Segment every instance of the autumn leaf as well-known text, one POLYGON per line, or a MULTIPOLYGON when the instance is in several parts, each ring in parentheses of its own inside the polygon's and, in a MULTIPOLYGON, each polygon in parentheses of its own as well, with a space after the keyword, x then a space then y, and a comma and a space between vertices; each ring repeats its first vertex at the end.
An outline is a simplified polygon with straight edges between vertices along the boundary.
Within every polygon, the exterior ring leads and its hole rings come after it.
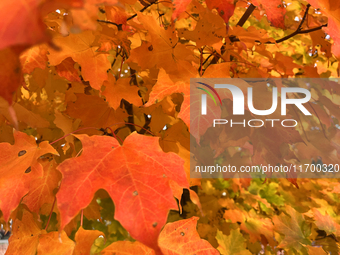
POLYGON ((0 91, 0 96, 4 98, 4 99, 8 101, 9 105, 13 104, 12 103, 13 94, 21 84, 23 80, 21 76, 21 69, 19 57, 19 49, 15 48, 8 48, 0 50, 0 63, 3 68, 1 68, 0 73, 1 84, 0 85, 1 90, 0 91))
POLYGON ((73 255, 78 255, 89 254, 93 243, 100 235, 103 235, 103 233, 97 230, 86 230, 82 228, 84 227, 80 227, 77 232, 75 236, 75 241, 76 245, 73 252, 73 255))
POLYGON ((77 94, 77 100, 72 104, 70 104, 66 111, 67 114, 72 117, 76 117, 82 120, 83 126, 88 127, 106 128, 111 126, 117 123, 122 123, 127 115, 123 110, 119 109, 116 111, 108 105, 108 103, 104 101, 104 99, 95 96, 82 94, 77 94))
POLYGON ((318 8, 328 17, 328 25, 324 30, 330 35, 331 35, 334 40, 334 44, 332 50, 334 55, 338 58, 340 57, 340 45, 338 42, 340 38, 340 34, 339 31, 340 27, 340 23, 338 18, 340 13, 339 8, 339 4, 331 1, 329 0, 308 0, 308 1, 313 7, 318 8))
POLYGON ((9 238, 9 247, 5 254, 11 255, 20 254, 35 255, 37 250, 39 240, 39 236, 41 232, 41 230, 37 223, 34 219, 32 214, 25 210, 21 220, 17 219, 15 221, 13 227, 14 234, 9 238))
POLYGON ((248 255, 252 254, 245 248, 246 244, 245 242, 246 240, 241 233, 237 230, 231 230, 230 235, 226 236, 220 231, 217 232, 216 238, 219 244, 218 250, 219 250, 222 255, 234 255, 241 254, 248 255))
POLYGON ((134 242, 122 241, 117 241, 119 242, 115 242, 107 247, 101 251, 101 255, 109 255, 113 254, 120 255, 131 254, 131 255, 135 254, 146 255, 155 255, 155 254, 154 250, 153 250, 139 242, 138 241, 134 242))
POLYGON ((202 240, 199 236, 196 230, 196 227, 198 219, 197 217, 193 217, 189 219, 177 221, 173 223, 168 223, 164 228, 161 233, 159 237, 158 243, 160 248, 164 255, 177 254, 175 255, 194 254, 203 254, 208 255, 213 254, 219 255, 218 251, 211 246, 206 240, 202 240))
POLYGON ((22 68, 22 72, 25 73, 32 73, 35 68, 39 68, 44 69, 46 68, 46 63, 48 59, 47 56, 47 49, 46 45, 40 45, 33 47, 23 52, 20 56, 20 60, 22 68))
POLYGON ((286 206, 287 215, 281 212, 280 216, 274 216, 273 221, 276 231, 284 235, 284 239, 280 242, 279 247, 290 247, 295 249, 298 251, 304 249, 304 245, 312 245, 308 237, 310 233, 304 231, 304 227, 306 223, 302 215, 300 214, 290 206, 286 206))
POLYGON ((0 14, 2 18, 0 24, 2 28, 0 35, 0 49, 16 45, 24 45, 28 46, 40 43, 46 40, 47 36, 46 31, 46 27, 42 20, 40 9, 43 3, 43 0, 27 0, 29 1, 21 2, 17 3, 9 1, 2 1, 0 5, 0 14))
MULTIPOLYGON (((8 1, 0 2, 0 64, 0 211, 1 236, 10 236, 6 255, 67 254, 172 254, 339 254, 339 200, 340 186, 338 182, 340 149, 339 28, 340 5, 334 0, 274 0, 216 1, 179 0, 169 1, 141 0, 41 0, 8 1), (281 126, 283 101, 271 115, 263 116, 251 113, 247 94, 249 86, 253 88, 254 109, 270 109, 273 89, 278 87, 278 98, 284 87, 297 87, 310 90, 311 100, 303 105, 312 115, 307 116, 289 104, 285 118, 295 120, 297 127, 281 126), (200 82, 205 78, 208 85, 214 87, 215 78, 231 78, 222 81, 238 86, 246 98, 244 115, 232 116, 235 99, 228 89, 218 91, 220 101, 208 96, 208 115, 202 115, 200 82), (209 174, 196 171, 196 165, 241 167, 288 166, 301 173, 287 173, 286 178, 265 178, 257 173, 222 173, 215 178, 209 174), (209 128, 214 120, 221 118, 241 123, 254 119, 265 122, 263 127, 221 125, 209 128), (317 177, 320 170, 325 178, 293 178, 307 176, 317 177), (255 84, 249 78, 258 78, 255 84)), ((300 93, 293 93, 291 99, 300 93)))
POLYGON ((58 207, 61 213, 61 229, 80 211, 89 204, 95 192, 100 188, 105 188, 115 203, 116 208, 115 217, 130 233, 132 237, 151 247, 156 247, 158 234, 166 221, 168 210, 177 208, 168 180, 173 180, 183 187, 189 187, 183 169, 183 161, 175 154, 162 152, 158 144, 158 138, 142 136, 135 133, 127 137, 122 147, 118 141, 109 137, 79 135, 75 136, 83 142, 83 152, 81 156, 67 160, 58 166, 63 175, 63 180, 59 191, 57 195, 58 207), (129 162, 132 156, 135 163, 129 162), (134 222, 141 222, 137 227, 134 222), (124 200, 121 199, 121 194, 124 194, 124 200))
POLYGON ((234 1, 234 0, 221 1, 211 0, 206 0, 206 3, 209 9, 217 9, 217 10, 219 14, 228 25, 228 23, 230 18, 234 13, 235 6, 234 1))
POLYGON ((49 47, 49 56, 48 54, 49 62, 53 65, 59 65, 66 58, 70 57, 76 62, 78 62, 82 69, 81 73, 84 79, 89 82, 92 87, 98 90, 100 89, 104 81, 108 79, 107 70, 111 69, 110 68, 110 63, 107 58, 107 54, 103 53, 95 52, 99 48, 91 45, 95 39, 95 35, 90 31, 86 31, 79 34, 71 34, 65 37, 59 36, 54 38, 54 43, 63 50, 55 50, 49 47))
POLYGON ((141 14, 138 14, 138 20, 142 23, 144 27, 148 32, 148 36, 151 37, 152 44, 143 41, 142 45, 135 49, 131 50, 131 54, 129 58, 128 63, 135 62, 142 70, 156 66, 159 68, 164 68, 167 72, 171 73, 175 73, 178 67, 182 66, 182 61, 186 62, 186 58, 189 57, 189 60, 192 52, 190 49, 188 49, 182 44, 178 42, 179 39, 176 35, 174 27, 170 27, 167 29, 162 28, 154 17, 141 14))
POLYGON ((79 73, 79 71, 74 67, 75 65, 75 63, 71 57, 64 59, 60 64, 56 66, 56 72, 57 72, 59 76, 66 78, 67 80, 72 82, 73 81, 80 82, 81 80, 79 73))
POLYGON ((182 93, 184 97, 184 100, 182 104, 180 113, 178 117, 182 118, 185 123, 190 127, 190 81, 185 80, 174 82, 165 71, 166 70, 161 69, 158 75, 158 81, 153 87, 151 92, 149 96, 149 100, 146 106, 152 105, 154 103, 161 100, 165 97, 170 95, 174 93, 182 93))
POLYGON ((39 213, 40 210, 45 203, 52 204, 55 198, 55 192, 58 188, 58 184, 61 178, 60 173, 56 169, 56 162, 47 160, 43 161, 37 161, 42 165, 43 171, 43 176, 33 176, 36 178, 32 178, 30 182, 29 191, 27 195, 23 199, 22 203, 26 204, 29 209, 33 212, 39 213))
POLYGON ((315 223, 318 228, 325 231, 326 233, 330 235, 330 234, 334 233, 338 236, 340 233, 340 225, 329 215, 327 215, 327 211, 325 215, 321 214, 319 210, 315 209, 313 211, 314 213, 315 223))
POLYGON ((172 14, 172 19, 174 20, 178 18, 178 17, 181 13, 185 12, 186 9, 189 4, 190 4, 191 0, 175 0, 173 4, 174 4, 174 10, 172 14))
POLYGON ((15 141, 14 145, 3 143, 0 144, 0 168, 1 176, 0 187, 2 191, 0 195, 0 206, 4 219, 8 221, 11 213, 19 204, 23 196, 25 196, 29 191, 30 183, 34 176, 43 176, 43 170, 41 165, 38 161, 39 157, 48 153, 59 155, 46 140, 38 145, 33 137, 21 132, 14 132, 14 137, 15 141))
POLYGON ((284 3, 280 0, 267 1, 259 0, 252 0, 253 4, 260 7, 265 10, 267 16, 269 21, 270 21, 273 26, 284 29, 285 27, 285 18, 286 10, 284 7, 284 3))
POLYGON ((52 232, 47 233, 43 230, 39 237, 39 243, 37 249, 37 254, 40 255, 46 254, 55 255, 71 255, 73 252, 75 244, 71 239, 70 240, 64 231, 60 233, 54 231, 52 232))
POLYGON ((141 106, 142 102, 141 98, 138 94, 139 89, 137 86, 131 85, 130 84, 130 79, 127 79, 121 78, 116 81, 116 80, 113 75, 109 75, 108 79, 109 80, 104 82, 105 89, 103 93, 103 94, 106 98, 106 99, 109 104, 113 109, 117 109, 120 105, 121 100, 124 99, 130 103, 134 104, 136 106, 141 106))

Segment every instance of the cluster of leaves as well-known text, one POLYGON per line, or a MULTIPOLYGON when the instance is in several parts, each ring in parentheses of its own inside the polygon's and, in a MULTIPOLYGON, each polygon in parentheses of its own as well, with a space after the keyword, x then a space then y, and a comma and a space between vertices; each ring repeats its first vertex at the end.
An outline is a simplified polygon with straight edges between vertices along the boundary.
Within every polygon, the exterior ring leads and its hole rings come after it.
MULTIPOLYGON (((206 78, 225 77, 238 78, 339 77, 340 37, 340 4, 329 0, 277 0, 269 1, 197 0, 151 1, 143 0, 27 0, 17 2, 4 0, 0 4, 0 64, 0 142, 0 198, 1 222, 9 229, 8 221, 14 221, 7 254, 259 254, 276 254, 284 250, 294 254, 338 254, 339 250, 337 239, 340 235, 339 202, 340 187, 336 179, 318 180, 208 179, 190 178, 190 136, 203 141, 209 130, 190 130, 190 78, 206 78)), ((288 114, 301 122, 296 130, 273 129, 272 133, 265 128, 242 130, 221 130, 218 147, 210 149, 229 163, 236 165, 266 163, 295 162, 299 157, 308 160, 319 157, 326 162, 338 162, 339 144, 339 95, 337 83, 312 86, 312 103, 306 106, 315 116, 307 121, 291 108, 288 114)), ((266 108, 270 93, 265 93, 258 108, 266 108)), ((269 92, 268 86, 259 86, 259 90, 269 92)))

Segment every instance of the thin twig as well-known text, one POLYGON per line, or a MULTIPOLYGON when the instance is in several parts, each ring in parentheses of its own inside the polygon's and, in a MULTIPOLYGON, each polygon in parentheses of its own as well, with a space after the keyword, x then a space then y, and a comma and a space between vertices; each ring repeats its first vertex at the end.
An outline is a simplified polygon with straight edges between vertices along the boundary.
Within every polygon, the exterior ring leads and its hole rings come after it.
MULTIPOLYGON (((143 12, 144 11, 148 8, 154 4, 158 3, 157 2, 156 0, 155 2, 151 3, 140 10, 139 12, 143 12)), ((128 21, 136 17, 137 15, 137 13, 133 15, 128 18, 127 17, 127 21, 128 21)))
MULTIPOLYGON (((122 28, 123 24, 117 24, 117 23, 105 20, 101 20, 97 19, 97 23, 98 22, 114 25, 119 29, 117 30, 122 30, 122 28)), ((156 1, 146 6, 139 11, 139 12, 143 12, 144 11, 148 8, 154 4, 159 3, 156 1)), ((137 13, 133 15, 128 18, 127 17, 127 21, 128 21, 136 17, 137 15, 137 13)))
POLYGON ((122 24, 118 24, 110 21, 102 20, 97 19, 97 23, 98 22, 109 24, 114 25, 119 29, 117 30, 122 30, 122 24))
POLYGON ((301 30, 302 27, 304 22, 305 22, 306 19, 310 8, 311 6, 309 3, 306 8, 306 10, 302 19, 297 29, 297 30, 301 30))
MULTIPOLYGON (((289 35, 278 40, 276 40, 276 43, 280 43, 291 38, 296 35, 300 34, 304 34, 309 33, 322 29, 323 27, 327 27, 329 25, 327 24, 323 24, 325 25, 321 25, 321 26, 306 30, 295 31, 295 32, 289 35)), ((271 43, 271 44, 273 43, 269 42, 267 43, 271 43)))
MULTIPOLYGON (((302 19, 298 27, 293 33, 275 41, 275 43, 280 43, 289 39, 295 36, 295 35, 302 34, 310 33, 321 29, 328 26, 328 24, 321 25, 321 26, 309 29, 303 30, 302 31, 302 27, 308 16, 308 13, 311 6, 309 3, 306 8, 306 10, 302 19)), ((231 42, 236 42, 240 41, 240 39, 233 35, 229 37, 229 38, 231 42)), ((248 9, 252 6, 250 6, 240 20, 238 24, 239 25, 243 25, 245 21, 242 24, 241 19, 243 22, 243 19, 247 17, 246 15, 248 11, 248 9)), ((266 44, 275 44, 272 42, 266 42, 266 44)), ((254 41, 260 43, 262 43, 259 41, 254 41)))
MULTIPOLYGON (((274 41, 276 42, 274 43, 280 43, 289 39, 295 36, 296 35, 301 34, 305 34, 313 32, 321 29, 328 26, 328 22, 327 24, 322 25, 318 27, 313 28, 305 30, 297 30, 293 32, 293 33, 282 38, 274 41)), ((240 39, 234 36, 230 36, 229 38, 231 42, 239 42, 240 40, 240 39)), ((267 42, 264 44, 275 44, 272 42, 267 42)), ((257 40, 254 42, 260 43, 262 43, 261 42, 257 40)))

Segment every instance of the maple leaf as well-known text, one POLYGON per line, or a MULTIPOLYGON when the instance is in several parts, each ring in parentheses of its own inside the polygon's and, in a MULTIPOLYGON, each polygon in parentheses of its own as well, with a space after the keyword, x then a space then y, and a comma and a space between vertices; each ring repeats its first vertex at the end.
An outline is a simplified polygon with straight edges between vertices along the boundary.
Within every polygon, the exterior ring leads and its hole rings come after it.
POLYGON ((23 52, 20 56, 20 60, 22 68, 22 72, 25 73, 29 73, 33 72, 34 69, 37 68, 45 69, 48 58, 47 57, 47 47, 44 45, 37 45, 39 46, 32 47, 23 52))
POLYGON ((75 244, 72 240, 68 238, 67 234, 63 231, 59 233, 55 231, 47 233, 44 229, 39 236, 39 243, 37 249, 37 255, 43 255, 47 254, 52 255, 69 255, 73 254, 73 249, 74 251, 75 244))
POLYGON ((308 254, 311 255, 327 255, 326 251, 323 251, 325 250, 321 247, 313 247, 309 246, 308 249, 308 254))
POLYGON ((284 234, 284 238, 279 245, 279 247, 287 247, 294 248, 298 251, 304 249, 304 245, 311 245, 311 241, 308 239, 309 233, 303 231, 303 225, 305 222, 303 216, 291 207, 287 205, 286 209, 288 216, 281 212, 280 216, 273 216, 273 221, 276 231, 280 233, 284 234))
POLYGON ((151 39, 152 43, 143 42, 141 46, 135 49, 131 50, 131 54, 127 62, 128 63, 137 63, 140 68, 144 70, 150 68, 157 66, 159 68, 163 68, 169 73, 176 73, 177 68, 181 66, 182 61, 187 62, 186 59, 188 58, 190 59, 192 54, 192 50, 187 48, 187 47, 179 42, 179 38, 177 37, 175 29, 173 26, 169 27, 165 30, 164 28, 160 26, 156 18, 138 13, 138 18, 148 32, 148 35, 151 39))
POLYGON ((136 106, 141 106, 142 102, 141 98, 138 94, 139 88, 136 86, 130 85, 130 79, 122 78, 121 78, 116 81, 116 80, 113 75, 109 75, 108 81, 104 81, 105 91, 104 89, 103 94, 106 98, 106 100, 113 109, 117 109, 120 105, 122 99, 124 99, 130 103, 134 104, 136 106))
POLYGON ((123 241, 119 241, 113 243, 101 251, 101 255, 109 255, 113 254, 118 255, 125 255, 129 254, 134 255, 132 254, 149 255, 155 255, 155 251, 146 246, 139 242, 138 241, 134 242, 123 241))
POLYGON ((0 73, 0 81, 1 79, 0 87, 0 96, 7 100, 10 106, 12 104, 12 100, 13 94, 21 84, 23 80, 21 74, 21 69, 19 57, 19 50, 15 48, 8 48, 0 50, 0 65, 4 68, 1 68, 0 73))
POLYGON ((75 237, 75 241, 76 245, 74 249, 73 255, 79 255, 90 254, 91 247, 93 243, 100 235, 104 235, 103 233, 97 230, 84 230, 83 227, 80 227, 76 233, 75 237))
POLYGON ((120 7, 114 6, 106 6, 105 10, 106 12, 106 16, 108 20, 117 24, 121 24, 125 25, 127 21, 127 15, 124 9, 120 7))
POLYGON ((285 27, 285 18, 286 10, 282 1, 283 0, 274 0, 270 1, 258 0, 252 0, 253 4, 257 6, 261 6, 261 8, 265 10, 269 21, 270 21, 273 26, 278 27, 284 29, 285 27))
MULTIPOLYGON (((222 38, 226 37, 226 25, 222 18, 216 15, 207 9, 202 6, 198 1, 194 0, 193 2, 194 8, 198 10, 199 15, 199 19, 193 31, 186 28, 178 29, 178 33, 179 37, 183 37, 189 40, 195 41, 198 48, 204 47, 206 45, 214 45, 219 43, 222 38)), ((215 1, 212 6, 218 5, 220 7, 225 8, 224 4, 218 4, 218 1, 215 1)), ((190 54, 189 52, 186 54, 190 54)))
POLYGON ((339 42, 340 38, 340 20, 339 22, 340 8, 339 3, 331 1, 332 0, 308 0, 308 1, 313 7, 321 9, 320 10, 320 11, 325 13, 325 14, 328 18, 328 25, 326 28, 322 28, 334 39, 334 44, 332 50, 333 54, 338 58, 340 58, 340 46, 339 42))
POLYGON ((83 147, 82 155, 76 158, 69 159, 60 164, 57 169, 62 172, 63 176, 62 184, 57 195, 58 207, 61 213, 61 229, 82 209, 90 203, 95 192, 100 188, 107 190, 116 205, 115 217, 130 233, 132 237, 151 247, 157 247, 157 235, 166 221, 168 210, 178 208, 169 185, 169 180, 173 180, 183 187, 188 187, 186 176, 183 167, 183 160, 173 153, 163 153, 158 144, 158 138, 148 137, 134 133, 127 137, 121 147, 115 138, 97 136, 77 135, 76 137, 82 141, 83 147), (134 222, 139 222, 138 226, 134 222))
POLYGON ((280 146, 277 146, 279 143, 283 148, 284 144, 290 144, 294 143, 303 142, 299 132, 292 128, 288 128, 278 127, 274 129, 269 127, 262 127, 255 130, 251 138, 252 142, 254 146, 254 150, 253 163, 258 164, 262 164, 263 160, 274 165, 280 162, 284 163, 283 159, 287 156, 290 149, 286 148, 284 154, 282 148, 280 150, 280 146))
MULTIPOLYGON (((14 103, 12 107, 11 107, 13 110, 15 114, 17 121, 25 123, 31 127, 36 128, 45 128, 49 126, 50 124, 48 121, 38 114, 31 111, 22 105, 18 103, 14 103)), ((0 100, 0 112, 6 119, 10 121, 15 125, 15 124, 12 118, 12 114, 9 110, 8 105, 1 97, 0 100)))
POLYGON ((81 79, 79 75, 79 71, 75 69, 74 64, 75 66, 75 63, 71 57, 64 59, 60 64, 56 66, 56 72, 57 72, 59 76, 66 78, 68 81, 72 81, 81 82, 81 79))
POLYGON ((13 235, 9 239, 9 247, 5 254, 11 255, 24 254, 31 255, 35 255, 37 248, 39 240, 39 235, 42 231, 34 219, 32 214, 25 210, 24 209, 23 215, 21 220, 17 219, 15 220, 12 228, 13 230, 13 235))
MULTIPOLYGON (((336 179, 299 179, 299 191, 291 183, 297 184, 296 179, 263 180, 259 179, 190 179, 190 160, 241 167, 264 163, 320 166, 338 163, 340 154, 339 107, 339 81, 304 84, 299 82, 298 87, 310 89, 312 96, 311 103, 304 105, 313 116, 303 116, 288 105, 289 117, 299 121, 297 128, 230 128, 226 126, 208 129, 211 118, 227 118, 232 111, 233 96, 226 90, 220 94, 223 105, 208 104, 213 113, 201 117, 200 108, 201 91, 189 91, 190 78, 214 78, 218 77, 247 78, 252 77, 263 78, 261 84, 254 85, 255 109, 263 109, 272 101, 271 86, 267 87, 267 77, 339 77, 339 63, 333 56, 339 57, 339 2, 329 0, 309 0, 314 10, 300 1, 264 0, 237 1, 229 0, 184 1, 126 0, 27 0, 18 2, 4 1, 0 3, 1 24, 0 41, 0 141, 0 194, 1 223, 5 226, 10 216, 14 223, 7 254, 119 254, 218 254, 216 247, 224 254, 256 254, 261 252, 272 253, 284 249, 287 254, 339 254, 339 246, 334 237, 339 236, 338 211, 338 194, 340 189, 336 179), (124 79, 117 77, 119 65, 131 67, 124 79), (47 142, 59 139, 53 146, 63 152, 59 158, 47 142), (110 137, 110 132, 102 131, 108 127, 112 128, 121 142, 110 137), (87 134, 99 134, 103 136, 68 135, 86 129, 87 134), (23 133, 13 132, 13 126, 35 136, 38 141, 23 133), (196 231, 197 218, 181 219, 200 214, 200 222, 196 231), (193 135, 195 150, 190 152, 190 139, 193 135), (111 245, 105 248, 103 232, 111 245), (55 198, 59 181, 63 188, 55 198), (204 144, 211 137, 217 144, 204 144), (40 222, 52 233, 41 230, 40 222), (181 214, 170 210, 179 207, 181 214), (197 109, 190 114, 190 105, 197 109), (148 130, 158 137, 149 137, 148 130), (140 134, 130 133, 136 128, 140 134), (205 122, 196 127, 196 121, 205 122), (46 157, 43 152, 55 154, 46 157), (258 6, 255 11, 250 2, 258 6), (58 205, 51 209, 54 200, 58 205), (199 150, 206 146, 209 151, 199 150), (190 116, 192 121, 189 134, 190 116)), ((246 93, 249 84, 233 78, 232 83, 246 93)), ((281 119, 280 109, 266 118, 281 119)), ((254 118, 246 108, 245 119, 254 118)), ((336 177, 337 173, 331 173, 326 177, 336 177)), ((234 116, 232 120, 243 121, 234 116)))
POLYGON ((160 69, 160 71, 158 75, 158 79, 157 83, 153 86, 152 90, 149 96, 149 102, 144 106, 149 106, 157 101, 161 100, 165 97, 170 95, 174 93, 182 93, 184 97, 184 100, 182 104, 180 113, 178 117, 182 118, 185 123, 190 127, 190 81, 186 80, 172 81, 169 76, 164 69, 160 69))
POLYGON ((1 31, 0 36, 0 49, 15 45, 25 45, 30 46, 44 41, 47 37, 45 33, 46 27, 42 21, 41 13, 40 12, 40 8, 44 1, 40 0, 29 0, 25 1, 17 2, 5 1, 1 1, 0 6, 0 14, 2 18, 0 22, 1 31))
POLYGON ((217 9, 217 10, 219 14, 228 25, 228 23, 230 18, 234 13, 235 7, 234 0, 218 1, 220 0, 206 0, 206 3, 209 9, 217 9))
POLYGON ((43 175, 42 167, 38 160, 39 157, 45 154, 50 153, 57 155, 59 155, 50 144, 46 140, 38 145, 33 137, 21 132, 16 131, 14 134, 15 143, 13 145, 6 143, 0 143, 0 171, 1 175, 0 184, 0 188, 2 191, 0 194, 0 207, 5 221, 9 221, 10 214, 19 204, 22 197, 28 193, 31 180, 32 180, 33 176, 39 176, 43 175))
POLYGON ((24 197, 22 202, 27 205, 28 208, 33 212, 39 213, 39 210, 42 208, 43 204, 48 203, 52 204, 54 200, 55 196, 54 192, 57 188, 61 177, 60 173, 56 169, 56 162, 46 160, 42 162, 38 161, 42 165, 43 171, 43 176, 37 175, 31 178, 29 190, 28 194, 24 197))
POLYGON ((321 215, 320 211, 314 208, 313 211, 314 213, 315 223, 318 228, 325 231, 328 235, 334 233, 338 236, 340 233, 340 225, 337 223, 335 221, 330 215, 327 215, 327 211, 325 215, 321 215))
POLYGON ((49 48, 49 56, 48 54, 49 62, 53 65, 58 65, 66 58, 70 57, 81 66, 81 71, 83 78, 87 81, 89 81, 91 86, 95 89, 99 90, 104 82, 108 78, 107 71, 111 66, 106 54, 97 52, 98 47, 92 45, 95 39, 95 34, 91 31, 85 31, 79 34, 71 34, 65 37, 57 36, 53 39, 55 44, 62 49, 58 51, 51 48, 49 48))
POLYGON ((173 20, 177 19, 180 14, 184 12, 185 12, 186 9, 191 2, 191 0, 175 0, 173 1, 174 9, 174 10, 172 14, 172 18, 173 20))
POLYGON ((220 251, 222 255, 238 255, 236 254, 243 255, 248 255, 252 254, 245 248, 246 244, 246 240, 241 233, 237 230, 231 230, 229 235, 228 236, 224 235, 221 231, 217 231, 217 233, 216 238, 219 244, 218 250, 220 251))
POLYGON ((159 237, 158 242, 159 246, 161 250, 164 255, 184 255, 188 254, 207 255, 218 255, 219 253, 216 249, 211 246, 206 240, 201 239, 199 235, 196 230, 197 220, 198 222, 198 217, 191 217, 193 218, 178 221, 171 223, 166 224, 159 237))
POLYGON ((120 109, 115 110, 109 106, 107 102, 103 99, 97 96, 88 95, 82 94, 77 94, 77 100, 73 104, 69 104, 67 108, 66 112, 69 116, 81 119, 83 126, 87 127, 91 127, 104 128, 109 127, 117 123, 123 122, 124 118, 128 116, 127 113, 120 109))

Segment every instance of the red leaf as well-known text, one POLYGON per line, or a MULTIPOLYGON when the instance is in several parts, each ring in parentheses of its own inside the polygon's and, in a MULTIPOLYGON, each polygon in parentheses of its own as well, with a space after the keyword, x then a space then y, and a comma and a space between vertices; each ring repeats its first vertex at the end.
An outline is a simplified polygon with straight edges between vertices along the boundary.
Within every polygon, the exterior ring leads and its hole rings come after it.
POLYGON ((260 6, 260 8, 265 10, 268 19, 271 23, 273 26, 278 27, 284 29, 285 27, 285 21, 284 23, 285 18, 286 10, 283 3, 282 4, 282 0, 273 0, 269 1, 263 0, 252 0, 253 4, 257 6, 260 6))
POLYGON ((172 15, 172 19, 175 20, 181 13, 185 12, 185 11, 187 7, 191 2, 191 0, 174 0, 173 4, 174 4, 175 7, 172 15))
POLYGON ((0 50, 0 64, 2 68, 0 70, 0 81, 1 79, 0 88, 0 96, 9 102, 11 106, 13 94, 17 89, 20 85, 23 80, 21 73, 21 69, 18 50, 11 48, 0 50))
POLYGON ((0 23, 1 30, 0 37, 0 49, 15 45, 24 45, 28 46, 36 44, 44 41, 46 37, 45 31, 46 27, 42 21, 40 10, 41 4, 45 1, 41 0, 27 0, 23 1, 0 1, 0 14, 1 18, 0 23))
POLYGON ((33 176, 41 176, 43 174, 41 165, 36 161, 39 157, 47 153, 52 153, 58 155, 58 154, 46 140, 38 145, 33 137, 21 132, 15 132, 14 134, 15 144, 3 143, 0 144, 0 187, 1 191, 0 196, 0 207, 5 221, 9 221, 10 214, 19 204, 23 196, 26 195, 29 190, 30 182, 33 176))
POLYGON ((63 174, 63 180, 57 196, 58 205, 61 215, 61 228, 71 221, 81 209, 85 208, 91 201, 96 191, 101 188, 105 189, 114 201, 116 208, 115 217, 130 233, 133 238, 149 246, 157 249, 157 238, 160 231, 167 219, 169 209, 177 209, 177 205, 174 199, 169 183, 169 179, 176 181, 181 187, 188 187, 187 181, 183 166, 184 162, 180 157, 173 153, 164 153, 159 146, 158 138, 144 136, 134 133, 125 139, 123 146, 120 146, 116 139, 110 137, 79 135, 75 136, 83 143, 83 151, 80 157, 69 159, 60 164, 58 168, 63 174))
POLYGON ((334 46, 333 44, 332 50, 333 54, 338 58, 340 58, 340 42, 339 44, 340 38, 340 23, 339 19, 340 11, 340 7, 339 2, 330 0, 308 0, 309 3, 315 8, 320 8, 320 11, 324 13, 328 18, 328 25, 324 30, 331 36, 334 41, 334 46))
POLYGON ((206 0, 207 7, 210 9, 217 9, 217 10, 219 14, 223 19, 227 24, 230 18, 234 13, 235 7, 234 0, 206 0))
POLYGON ((68 81, 72 81, 81 82, 80 75, 79 77, 79 72, 74 68, 75 62, 71 59, 73 58, 66 58, 66 59, 62 61, 59 65, 56 66, 56 72, 57 72, 59 76, 66 78, 68 81))
POLYGON ((31 48, 27 50, 20 55, 20 59, 23 73, 31 73, 36 68, 46 69, 46 64, 48 60, 47 55, 47 47, 43 45, 39 45, 31 48))
POLYGON ((56 165, 55 161, 50 161, 46 160, 41 162, 43 169, 43 176, 36 175, 31 178, 30 184, 30 188, 28 194, 24 197, 22 202, 27 205, 30 210, 38 214, 43 204, 48 203, 52 204, 55 198, 54 189, 56 189, 61 178, 60 173, 56 169, 56 165))

